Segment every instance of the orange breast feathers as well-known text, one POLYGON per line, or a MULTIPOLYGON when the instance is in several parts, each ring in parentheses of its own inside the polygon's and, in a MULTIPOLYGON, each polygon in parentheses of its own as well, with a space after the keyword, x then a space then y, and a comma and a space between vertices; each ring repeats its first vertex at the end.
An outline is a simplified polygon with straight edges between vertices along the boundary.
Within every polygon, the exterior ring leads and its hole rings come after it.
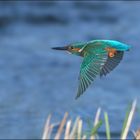
POLYGON ((107 47, 106 50, 108 53, 109 58, 110 57, 114 57, 117 52, 117 50, 113 48, 109 47, 107 47))
POLYGON ((73 48, 72 50, 76 52, 77 52, 81 49, 79 48, 73 48))

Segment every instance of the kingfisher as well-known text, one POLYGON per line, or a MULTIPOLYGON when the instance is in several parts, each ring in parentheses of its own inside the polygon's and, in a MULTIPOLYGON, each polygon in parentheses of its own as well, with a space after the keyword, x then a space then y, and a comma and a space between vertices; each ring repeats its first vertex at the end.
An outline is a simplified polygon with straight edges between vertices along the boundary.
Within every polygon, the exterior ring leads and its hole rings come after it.
POLYGON ((81 43, 75 43, 67 45, 63 47, 57 47, 51 48, 57 50, 62 50, 70 52, 72 54, 83 57, 83 61, 80 68, 79 78, 79 83, 77 92, 76 99, 82 95, 89 86, 95 79, 98 76, 103 77, 101 76, 105 76, 109 73, 119 64, 123 57, 125 51, 129 51, 131 47, 131 46, 128 45, 114 40, 94 40, 90 41, 81 43))

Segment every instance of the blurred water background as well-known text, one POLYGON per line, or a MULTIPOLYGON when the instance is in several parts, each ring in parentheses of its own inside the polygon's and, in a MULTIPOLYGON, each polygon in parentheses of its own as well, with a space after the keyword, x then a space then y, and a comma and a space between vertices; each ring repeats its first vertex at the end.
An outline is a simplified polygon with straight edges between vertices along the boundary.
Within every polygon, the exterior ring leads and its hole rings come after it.
MULTIPOLYGON (((93 1, 95 2, 57 1, 50 2, 44 1, 40 2, 9 1, 0 1, 0 138, 40 138, 42 134, 45 121, 49 113, 52 113, 53 117, 52 121, 56 122, 61 120, 64 112, 68 111, 73 120, 78 114, 85 122, 89 119, 93 119, 96 111, 98 107, 101 107, 103 111, 107 111, 109 114, 111 128, 116 134, 120 132, 127 107, 134 98, 138 98, 138 103, 140 99, 140 74, 139 76, 140 68, 140 15, 140 2, 131 2, 127 1, 117 2, 109 2, 93 1), (86 93, 77 100, 75 100, 80 65, 82 58, 62 52, 51 50, 51 47, 67 45, 71 43, 88 41, 95 39, 114 39, 128 44, 134 46, 130 52, 126 52, 123 60, 117 68, 106 77, 101 80, 98 78, 94 84, 86 91, 86 93)), ((130 129, 136 129, 140 124, 140 113, 138 108, 137 114, 134 118, 132 128, 130 129)), ((101 127, 100 129, 101 133, 105 129, 101 127)))

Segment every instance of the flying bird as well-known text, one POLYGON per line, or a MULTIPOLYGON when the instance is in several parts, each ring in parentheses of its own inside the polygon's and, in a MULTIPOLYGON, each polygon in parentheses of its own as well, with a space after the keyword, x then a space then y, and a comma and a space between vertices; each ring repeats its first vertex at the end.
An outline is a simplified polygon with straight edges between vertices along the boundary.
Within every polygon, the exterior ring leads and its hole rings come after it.
POLYGON ((123 57, 125 51, 127 51, 132 47, 128 45, 114 40, 94 40, 90 41, 82 43, 76 43, 72 44, 62 47, 55 47, 51 49, 60 50, 65 50, 73 54, 83 57, 83 61, 80 68, 79 79, 79 84, 77 92, 76 99, 85 92, 85 91, 94 80, 99 74, 100 77, 105 76, 109 73, 119 64, 123 57))

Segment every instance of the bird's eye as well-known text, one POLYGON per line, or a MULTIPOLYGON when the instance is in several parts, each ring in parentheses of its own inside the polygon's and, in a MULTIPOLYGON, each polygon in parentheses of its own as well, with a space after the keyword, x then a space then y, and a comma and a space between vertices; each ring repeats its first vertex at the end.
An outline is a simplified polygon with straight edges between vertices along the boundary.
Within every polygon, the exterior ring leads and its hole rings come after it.
POLYGON ((69 48, 74 49, 72 46, 69 48))

